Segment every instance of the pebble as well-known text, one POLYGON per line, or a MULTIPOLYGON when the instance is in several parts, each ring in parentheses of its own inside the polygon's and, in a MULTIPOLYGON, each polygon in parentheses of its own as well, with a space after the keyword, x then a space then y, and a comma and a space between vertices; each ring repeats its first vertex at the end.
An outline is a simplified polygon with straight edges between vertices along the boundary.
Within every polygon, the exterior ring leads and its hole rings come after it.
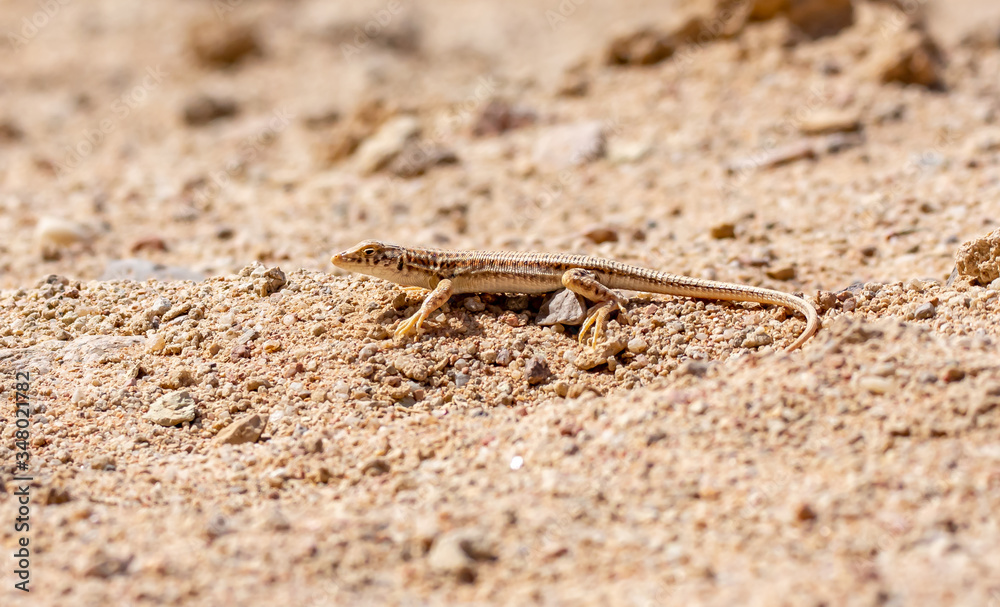
POLYGON ((361 348, 359 352, 358 357, 360 361, 366 361, 374 356, 378 353, 378 346, 373 343, 369 343, 361 348))
POLYGON ((893 392, 894 384, 891 379, 874 375, 860 377, 858 381, 859 387, 873 394, 881 395, 893 392))
POLYGON ((469 297, 464 300, 463 305, 468 311, 473 312, 481 312, 485 310, 485 305, 482 301, 478 295, 469 297))
POLYGON ((914 312, 914 319, 921 320, 928 319, 934 317, 936 313, 936 308, 932 302, 925 302, 917 307, 914 312))
POLYGON ((51 259, 58 255, 59 250, 80 243, 90 242, 93 236, 92 230, 88 226, 71 220, 50 216, 42 216, 35 225, 34 238, 36 243, 45 259, 51 259))
POLYGON ((710 236, 714 239, 730 239, 735 238, 735 224, 726 222, 714 225, 710 229, 710 236))
POLYGON ((194 400, 187 391, 175 391, 162 396, 152 403, 144 418, 162 426, 171 427, 186 421, 192 421, 196 415, 196 405, 194 400))
POLYGON ((435 539, 427 556, 428 565, 435 571, 455 576, 459 581, 470 583, 475 581, 476 575, 475 566, 480 562, 496 560, 497 556, 493 547, 487 542, 483 533, 477 529, 461 528, 450 531, 439 536, 435 539))
POLYGON ((189 31, 189 44, 196 58, 205 66, 216 68, 228 67, 253 55, 261 54, 262 50, 254 27, 247 23, 241 23, 215 18, 198 24, 189 31))
POLYGON ((502 348, 497 354, 495 360, 495 364, 506 367, 512 363, 514 359, 512 352, 506 348, 502 348))
POLYGON ((535 356, 527 360, 525 366, 524 377, 529 385, 536 385, 547 381, 551 375, 547 362, 543 356, 535 356))
POLYGON ((608 364, 611 359, 625 349, 627 343, 619 338, 599 344, 596 348, 586 348, 584 352, 577 356, 573 363, 578 368, 582 370, 588 370, 603 364, 608 364))
POLYGON ((472 134, 477 137, 487 137, 499 135, 507 131, 523 127, 534 123, 537 118, 536 113, 528 109, 516 107, 503 100, 494 99, 485 105, 474 121, 471 130, 472 134))
POLYGON ((794 279, 796 275, 796 270, 794 266, 787 265, 772 269, 766 270, 766 275, 772 279, 785 281, 794 279))
POLYGON ((1000 278, 1000 228, 984 236, 963 243, 959 248, 956 254, 956 269, 960 277, 976 282, 981 285, 990 285, 1000 278))
POLYGON ((628 351, 634 354, 640 354, 645 352, 648 348, 648 343, 644 338, 640 337, 635 337, 629 341, 627 345, 628 351))
POLYGON ((239 109, 236 101, 230 98, 223 98, 200 94, 185 100, 182 112, 184 123, 189 126, 203 126, 219 119, 236 116, 239 109))
POLYGON ((966 377, 966 372, 961 368, 954 366, 949 366, 944 371, 942 375, 942 380, 947 383, 960 381, 966 377))
POLYGON ((401 150, 388 164, 388 169, 393 175, 404 178, 411 178, 423 175, 431 168, 436 166, 456 164, 458 160, 457 154, 452 150, 436 144, 418 141, 414 139, 405 142, 401 150))
POLYGON ((548 127, 540 132, 536 140, 533 151, 533 159, 535 163, 550 170, 563 170, 595 160, 605 155, 605 144, 604 125, 600 120, 548 127))
POLYGON ((769 334, 761 332, 754 332, 747 335, 743 340, 740 347, 749 348, 756 348, 772 344, 774 339, 769 334))
POLYGON ((172 302, 168 299, 164 297, 158 297, 149 311, 150 316, 162 316, 170 310, 172 306, 172 302))
POLYGON ((861 123, 860 116, 856 110, 818 110, 810 114, 799 123, 799 131, 806 135, 824 135, 839 132, 854 132, 861 129, 861 123))
POLYGON ((933 88, 941 85, 944 65, 940 49, 925 31, 910 29, 879 47, 871 61, 876 76, 882 83, 898 82, 904 84, 910 84, 933 88))
POLYGON ((615 227, 606 225, 597 225, 589 228, 583 231, 582 236, 596 244, 602 244, 608 242, 616 242, 620 239, 618 231, 615 227))
POLYGON ((261 435, 264 429, 265 422, 257 413, 240 418, 233 422, 221 431, 216 437, 216 442, 220 444, 232 444, 255 443, 261 435))
POLYGON ((387 122, 373 135, 362 142, 355 154, 360 170, 366 174, 372 174, 388 166, 391 161, 402 152, 408 140, 416 137, 420 131, 419 122, 413 116, 403 115, 391 119, 387 122))
POLYGON ((428 364, 411 356, 401 355, 396 358, 394 362, 396 369, 406 377, 415 381, 422 382, 428 379, 430 370, 428 364))
POLYGON ((560 289, 547 297, 543 303, 534 322, 541 326, 549 326, 558 324, 567 325, 580 325, 586 317, 586 309, 580 296, 567 289, 560 289))
POLYGON ((835 35, 854 23, 854 8, 852 0, 799 0, 788 3, 787 14, 788 20, 804 34, 812 39, 835 35))

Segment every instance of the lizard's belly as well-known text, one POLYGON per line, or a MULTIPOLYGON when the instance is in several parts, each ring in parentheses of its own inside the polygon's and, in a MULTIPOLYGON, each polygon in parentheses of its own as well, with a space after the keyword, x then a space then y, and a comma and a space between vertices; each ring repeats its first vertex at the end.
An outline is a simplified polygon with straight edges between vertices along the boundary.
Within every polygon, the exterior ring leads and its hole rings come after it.
POLYGON ((510 293, 533 294, 547 293, 562 288, 561 278, 544 276, 519 276, 495 275, 470 277, 460 276, 453 279, 452 293, 510 293))

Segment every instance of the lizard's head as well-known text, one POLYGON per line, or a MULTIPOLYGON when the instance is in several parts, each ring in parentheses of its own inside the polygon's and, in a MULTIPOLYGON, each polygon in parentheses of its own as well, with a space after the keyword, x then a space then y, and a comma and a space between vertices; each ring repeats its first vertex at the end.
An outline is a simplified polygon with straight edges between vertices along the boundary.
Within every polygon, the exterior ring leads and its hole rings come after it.
POLYGON ((346 250, 332 256, 331 264, 348 271, 371 275, 382 278, 388 278, 387 274, 397 271, 398 264, 404 253, 403 247, 374 240, 366 240, 346 250))

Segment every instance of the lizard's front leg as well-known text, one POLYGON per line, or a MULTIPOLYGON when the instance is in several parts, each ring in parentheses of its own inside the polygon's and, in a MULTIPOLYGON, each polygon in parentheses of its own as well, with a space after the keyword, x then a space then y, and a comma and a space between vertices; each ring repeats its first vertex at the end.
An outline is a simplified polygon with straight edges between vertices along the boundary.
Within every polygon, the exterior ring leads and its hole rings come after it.
POLYGON ((578 340, 583 343, 585 334, 590 327, 594 327, 590 346, 595 347, 602 338, 608 315, 611 308, 617 307, 621 319, 627 323, 631 322, 624 308, 626 300, 610 289, 599 282, 596 275, 592 272, 581 268, 575 268, 566 271, 562 277, 562 283, 568 289, 582 296, 588 300, 598 302, 599 305, 593 307, 589 313, 587 318, 581 327, 578 340))
POLYGON ((401 323, 394 333, 395 337, 402 337, 410 333, 418 331, 429 315, 446 303, 452 294, 452 280, 442 279, 430 293, 423 302, 418 312, 401 323))

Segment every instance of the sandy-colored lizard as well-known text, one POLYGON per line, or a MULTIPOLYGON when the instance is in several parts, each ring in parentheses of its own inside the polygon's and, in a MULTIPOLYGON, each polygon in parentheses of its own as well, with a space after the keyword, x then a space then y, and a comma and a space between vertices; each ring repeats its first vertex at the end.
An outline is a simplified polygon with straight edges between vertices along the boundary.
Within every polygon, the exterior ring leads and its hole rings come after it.
POLYGON ((331 262, 340 268, 394 282, 407 288, 431 290, 417 313, 401 323, 394 333, 398 337, 419 330, 423 322, 455 293, 512 293, 533 294, 551 292, 564 287, 597 304, 589 312, 578 334, 581 343, 590 326, 594 327, 591 345, 595 345, 601 340, 608 313, 616 307, 623 322, 631 322, 623 306, 627 300, 612 289, 618 289, 708 299, 741 301, 784 306, 802 313, 806 319, 806 328, 786 351, 796 350, 819 329, 819 319, 815 308, 803 298, 775 290, 669 274, 605 259, 580 255, 519 252, 442 250, 401 246, 368 239, 332 257, 331 262))

